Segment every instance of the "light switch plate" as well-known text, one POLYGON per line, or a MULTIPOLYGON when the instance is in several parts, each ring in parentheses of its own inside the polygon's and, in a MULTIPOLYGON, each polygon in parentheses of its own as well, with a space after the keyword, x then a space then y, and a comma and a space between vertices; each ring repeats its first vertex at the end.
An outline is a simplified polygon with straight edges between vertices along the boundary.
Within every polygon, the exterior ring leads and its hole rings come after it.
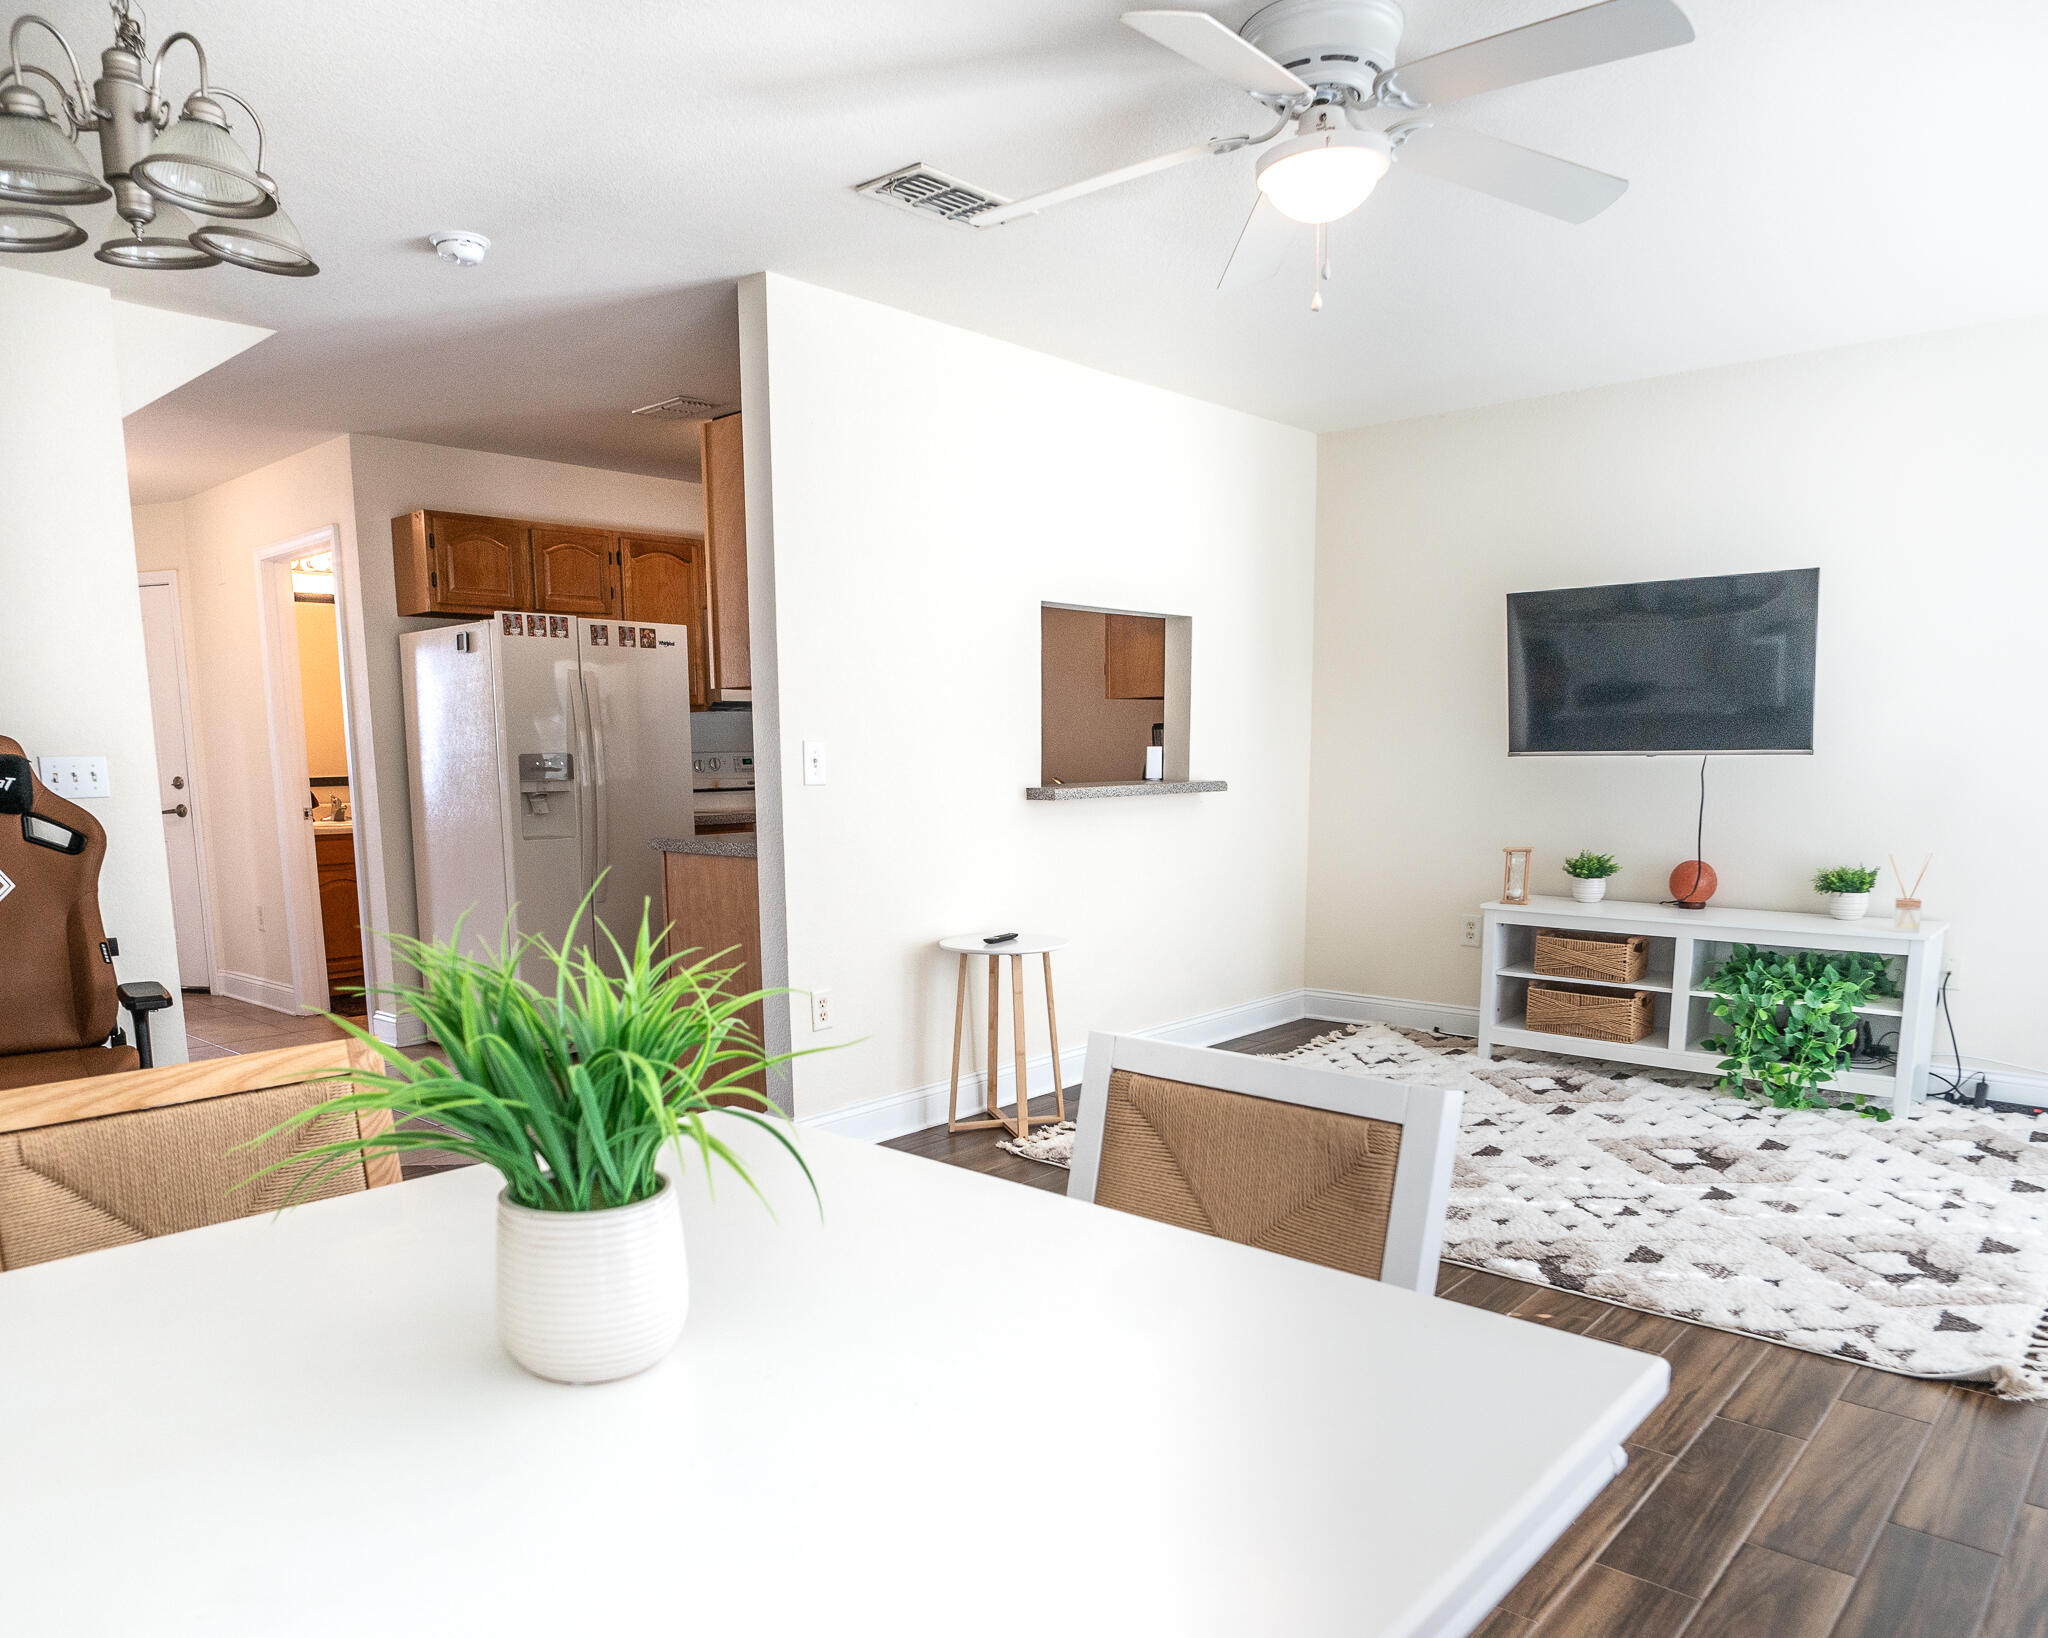
POLYGON ((46 756, 38 759, 38 775, 44 785, 57 795, 72 800, 103 798, 110 795, 107 759, 103 756, 46 756))
POLYGON ((823 786, 828 782, 826 750, 824 741, 807 739, 802 742, 803 760, 803 782, 807 785, 823 786))

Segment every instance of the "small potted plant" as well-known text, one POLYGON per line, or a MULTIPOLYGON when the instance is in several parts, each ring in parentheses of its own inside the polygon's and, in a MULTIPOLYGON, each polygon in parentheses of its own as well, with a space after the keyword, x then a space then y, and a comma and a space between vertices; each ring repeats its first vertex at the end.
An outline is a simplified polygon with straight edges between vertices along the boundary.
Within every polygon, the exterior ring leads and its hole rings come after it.
POLYGON ((1857 866, 1840 866, 1819 870, 1813 881, 1814 889, 1827 899, 1829 914, 1837 920, 1860 920, 1866 913, 1870 895, 1878 876, 1876 868, 1857 866))
MULTIPOLYGON (((741 1160, 708 1126, 707 1115, 764 1128, 811 1178, 778 1110, 742 1083, 787 1057, 767 1057, 742 1022, 742 1010, 766 993, 731 994, 724 987, 737 968, 661 954, 644 912, 636 943, 629 951, 601 931, 606 955, 531 938, 505 941, 492 956, 463 954, 461 927, 449 945, 390 936, 395 952, 420 981, 389 990, 427 1026, 440 1056, 388 1056, 384 1071, 336 1070, 357 1089, 297 1115, 274 1130, 289 1131, 332 1113, 382 1109, 396 1117, 392 1128, 376 1136, 315 1145, 283 1165, 308 1167, 293 1195, 330 1167, 357 1162, 364 1151, 448 1150, 495 1169, 505 1182, 497 1204, 497 1303, 499 1339, 512 1358, 536 1376, 569 1383, 596 1383, 635 1374, 659 1361, 679 1340, 687 1309, 688 1284, 677 1189, 656 1163, 672 1151, 679 1176, 688 1157, 721 1162, 760 1195, 741 1160), (521 977, 521 965, 547 973, 545 988, 521 977)), ((345 1017, 334 1021, 374 1049, 379 1045, 345 1017)))
POLYGON ((1620 867, 1611 855, 1582 851, 1565 861, 1563 869, 1572 880, 1572 897, 1580 903, 1596 903, 1603 899, 1608 879, 1619 872, 1620 867))

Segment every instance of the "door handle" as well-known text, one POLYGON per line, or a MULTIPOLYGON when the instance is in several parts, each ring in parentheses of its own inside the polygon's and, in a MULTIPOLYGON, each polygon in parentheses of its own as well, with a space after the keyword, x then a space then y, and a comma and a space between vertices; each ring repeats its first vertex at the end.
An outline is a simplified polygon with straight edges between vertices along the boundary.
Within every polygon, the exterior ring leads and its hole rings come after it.
POLYGON ((166 816, 174 814, 181 818, 188 816, 188 806, 181 802, 174 807, 161 809, 161 813, 166 816))

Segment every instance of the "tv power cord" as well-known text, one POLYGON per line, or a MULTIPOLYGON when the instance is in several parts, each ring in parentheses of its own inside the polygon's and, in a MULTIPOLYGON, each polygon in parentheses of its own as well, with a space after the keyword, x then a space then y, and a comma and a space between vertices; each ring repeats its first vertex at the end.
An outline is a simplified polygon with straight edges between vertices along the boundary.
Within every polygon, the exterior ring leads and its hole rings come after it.
POLYGON ((1950 974, 1944 973, 1938 993, 1938 1002, 1950 1036, 1952 1056, 1956 1067, 1953 1079, 1931 1070, 1932 1077, 1941 1082, 1943 1090, 1929 1092, 1930 1099, 1939 1099, 1961 1107, 2038 1117, 2048 1113, 2048 1106, 1990 1099, 1988 1079, 1982 1071, 1976 1072, 1966 1089, 1964 1081, 1965 1073, 1948 996, 1950 974))

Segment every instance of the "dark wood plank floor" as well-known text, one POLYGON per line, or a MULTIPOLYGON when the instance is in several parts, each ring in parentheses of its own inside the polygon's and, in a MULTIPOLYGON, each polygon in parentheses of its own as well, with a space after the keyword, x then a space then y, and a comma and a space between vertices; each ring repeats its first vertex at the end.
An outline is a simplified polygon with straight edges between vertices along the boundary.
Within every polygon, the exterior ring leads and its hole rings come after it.
MULTIPOLYGON (((1916 1381, 1445 1263, 1439 1296, 1666 1356, 1672 1367, 1671 1394, 1631 1440, 1629 1465, 1478 1629, 1479 1638, 1884 1638, 2048 1638, 2048 1405, 2013 1405, 1971 1388, 1916 1381)), ((999 1131, 948 1135, 943 1127, 896 1139, 889 1146, 1034 1187, 1064 1191, 1066 1172, 1001 1152, 999 1131)), ((1235 1051, 1279 1053, 1335 1026, 1304 1020, 1224 1044, 1235 1051)), ((1053 1108, 1049 1097, 1032 1101, 1034 1117, 1053 1108)))

